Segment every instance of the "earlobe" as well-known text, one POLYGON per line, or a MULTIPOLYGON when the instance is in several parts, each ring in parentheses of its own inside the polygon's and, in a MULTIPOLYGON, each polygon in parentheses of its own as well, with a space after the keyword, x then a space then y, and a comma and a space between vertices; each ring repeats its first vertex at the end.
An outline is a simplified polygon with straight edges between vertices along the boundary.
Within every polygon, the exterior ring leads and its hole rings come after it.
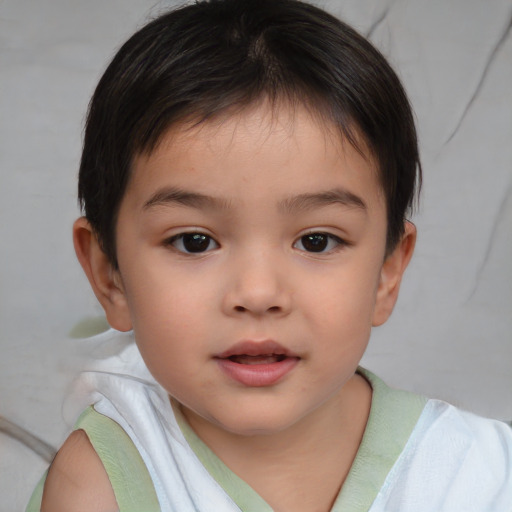
POLYGON ((76 254, 79 261, 97 298, 103 307, 109 324, 114 328, 121 331, 128 331, 132 329, 131 320, 121 277, 118 270, 114 269, 111 263, 101 247, 94 231, 86 218, 80 217, 73 225, 73 240, 76 254))
POLYGON ((408 265, 413 254, 416 240, 416 227, 410 222, 406 220, 404 228, 404 234, 392 253, 388 255, 382 266, 377 292, 372 325, 377 326, 383 324, 390 316, 397 300, 402 277, 408 265))

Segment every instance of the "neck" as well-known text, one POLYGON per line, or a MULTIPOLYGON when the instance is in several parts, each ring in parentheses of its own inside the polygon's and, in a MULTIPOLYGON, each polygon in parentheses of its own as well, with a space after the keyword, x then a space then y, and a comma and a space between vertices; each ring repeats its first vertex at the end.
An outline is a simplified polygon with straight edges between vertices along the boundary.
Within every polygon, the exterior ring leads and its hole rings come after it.
POLYGON ((299 512, 303 510, 329 511, 352 465, 364 433, 371 405, 371 388, 363 377, 355 375, 345 385, 339 393, 317 408, 315 412, 284 431, 258 436, 242 436, 213 427, 205 420, 184 409, 183 414, 196 433, 231 470, 245 481, 269 503, 275 511, 292 510, 299 512))

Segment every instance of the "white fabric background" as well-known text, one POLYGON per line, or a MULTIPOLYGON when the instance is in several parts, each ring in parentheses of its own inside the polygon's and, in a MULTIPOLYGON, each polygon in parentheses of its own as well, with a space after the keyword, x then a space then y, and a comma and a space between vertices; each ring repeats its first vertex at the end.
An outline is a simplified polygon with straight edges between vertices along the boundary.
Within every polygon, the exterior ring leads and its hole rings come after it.
MULTIPOLYGON (((319 0, 321 4, 369 36, 395 66, 410 95, 417 115, 425 177, 421 209, 414 219, 420 231, 417 250, 407 275, 395 314, 388 324, 376 330, 363 363, 391 384, 438 397, 481 414, 512 420, 512 0, 319 0)), ((102 315, 75 259, 71 241, 71 224, 78 214, 75 192, 84 113, 93 88, 114 50, 142 23, 171 2, 157 4, 152 0, 0 0, 0 414, 57 447, 67 433, 61 414, 62 397, 90 348, 68 334, 84 319, 102 315)), ((45 464, 36 454, 0 432, 0 511, 20 510, 45 464)))

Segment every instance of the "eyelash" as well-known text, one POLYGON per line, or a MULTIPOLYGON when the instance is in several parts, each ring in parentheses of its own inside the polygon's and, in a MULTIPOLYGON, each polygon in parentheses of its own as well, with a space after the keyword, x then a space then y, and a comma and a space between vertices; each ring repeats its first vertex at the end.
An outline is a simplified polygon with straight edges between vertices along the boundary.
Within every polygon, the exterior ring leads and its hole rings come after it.
MULTIPOLYGON (((199 232, 186 232, 175 235, 165 241, 163 245, 170 246, 177 251, 184 254, 203 254, 219 248, 221 246, 212 237, 204 233, 199 232), (192 243, 197 245, 194 248, 185 246, 192 243)), ((317 231, 304 234, 294 242, 293 247, 303 252, 315 254, 323 254, 337 251, 349 245, 346 241, 332 234, 317 231), (309 250, 304 244, 309 244, 309 250), (302 248, 297 246, 302 244, 302 248)))
POLYGON ((332 234, 318 231, 319 232, 314 231, 301 236, 294 244, 293 247, 307 253, 316 254, 324 254, 338 251, 349 245, 346 241, 332 234), (307 241, 316 244, 321 243, 315 247, 321 250, 309 250, 303 245, 307 241), (300 242, 303 248, 297 247, 300 242), (315 236, 317 240, 314 240, 315 236))
POLYGON ((171 246, 179 252, 186 254, 202 254, 218 248, 219 244, 210 236, 201 232, 184 232, 171 237, 163 243, 167 246, 171 246), (202 245, 198 245, 199 250, 188 250, 192 247, 188 248, 184 245, 188 242, 196 242, 199 244, 207 244, 203 249, 202 245), (214 247, 210 246, 214 245, 214 247))

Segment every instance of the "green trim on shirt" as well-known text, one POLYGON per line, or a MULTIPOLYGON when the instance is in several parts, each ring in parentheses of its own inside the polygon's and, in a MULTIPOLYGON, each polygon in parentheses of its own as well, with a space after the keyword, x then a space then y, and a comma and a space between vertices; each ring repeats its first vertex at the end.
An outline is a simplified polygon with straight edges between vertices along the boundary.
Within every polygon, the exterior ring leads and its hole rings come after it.
MULTIPOLYGON (((75 425, 75 430, 84 430, 104 466, 113 489, 120 512, 157 512, 161 511, 151 477, 143 460, 133 442, 120 425, 113 420, 97 412, 91 405, 81 415, 75 425)), ((44 486, 48 470, 40 480, 33 493, 25 512, 40 512, 44 486)))
POLYGON ((244 512, 272 512, 272 509, 255 490, 228 468, 216 454, 201 440, 190 426, 184 416, 178 404, 173 401, 172 404, 177 422, 185 438, 197 457, 210 474, 241 510, 244 512))
POLYGON ((146 466, 134 443, 120 425, 110 418, 99 413, 91 406, 85 410, 79 418, 75 426, 75 430, 81 429, 85 431, 90 441, 103 464, 112 486, 119 508, 121 512, 160 512, 160 507, 152 481, 146 466))
MULTIPOLYGON (((342 488, 330 512, 367 512, 380 491, 389 472, 403 450, 427 402, 426 398, 415 394, 390 388, 384 382, 367 370, 359 368, 357 372, 368 381, 373 391, 370 413, 361 444, 342 488)), ((185 438, 198 458, 212 476, 243 512, 272 512, 272 508, 247 483, 232 472, 194 432, 176 405, 174 411, 179 426, 185 438)))
POLYGON ((48 469, 39 481, 32 494, 29 502, 24 512, 40 512, 43 494, 44 486, 47 477, 48 469))
POLYGON ((332 512, 359 511, 364 512, 368 511, 383 485, 387 476, 405 447, 414 428, 427 402, 425 397, 407 392, 390 388, 381 380, 369 371, 359 368, 358 372, 370 383, 373 391, 372 402, 368 421, 362 441, 349 473, 333 506, 332 512))

